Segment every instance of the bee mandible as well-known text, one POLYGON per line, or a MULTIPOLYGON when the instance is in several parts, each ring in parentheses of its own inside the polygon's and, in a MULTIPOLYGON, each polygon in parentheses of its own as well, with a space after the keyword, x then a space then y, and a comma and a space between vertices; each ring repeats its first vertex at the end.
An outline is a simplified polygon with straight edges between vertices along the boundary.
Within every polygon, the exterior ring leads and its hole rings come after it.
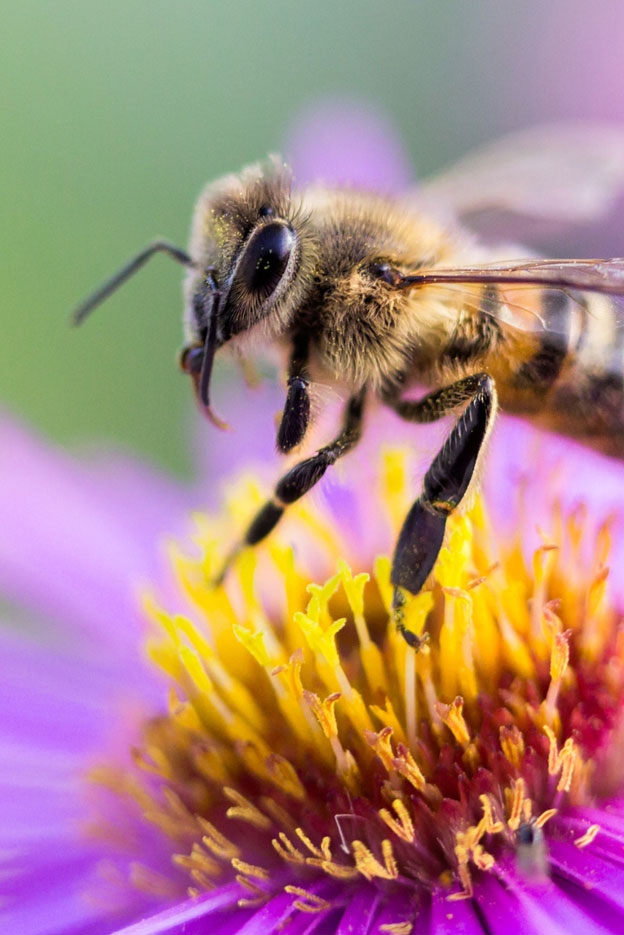
POLYGON ((611 202, 624 182, 624 134, 616 130, 583 128, 525 132, 491 146, 403 198, 318 186, 296 191, 289 170, 276 157, 208 185, 196 204, 189 253, 161 239, 151 244, 94 293, 73 314, 77 324, 156 253, 163 251, 186 267, 184 324, 186 343, 180 359, 204 411, 215 425, 224 425, 211 406, 210 385, 214 354, 223 347, 268 342, 281 350, 287 367, 287 393, 276 442, 279 452, 288 453, 302 443, 311 421, 311 396, 315 383, 347 390, 341 427, 335 438, 285 473, 246 531, 241 547, 256 545, 272 531, 289 505, 303 497, 336 461, 358 444, 366 405, 374 398, 409 422, 430 423, 452 413, 457 420, 425 474, 422 488, 400 530, 392 562, 395 622, 408 643, 417 649, 421 641, 403 625, 404 594, 420 592, 442 547, 448 516, 465 502, 478 479, 484 451, 498 408, 522 415, 618 457, 624 457, 624 259, 512 259, 518 248, 482 246, 461 220, 483 210, 572 221, 596 217, 611 202), (418 400, 404 396, 411 386, 425 386, 429 391, 418 400))

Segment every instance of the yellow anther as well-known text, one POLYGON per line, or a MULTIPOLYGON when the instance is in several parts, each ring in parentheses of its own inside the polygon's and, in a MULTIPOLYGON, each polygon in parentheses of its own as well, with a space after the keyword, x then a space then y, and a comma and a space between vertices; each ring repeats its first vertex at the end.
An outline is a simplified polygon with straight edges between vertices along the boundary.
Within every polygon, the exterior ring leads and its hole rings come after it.
POLYGON ((521 823, 523 814, 523 804, 525 796, 525 785, 523 777, 519 777, 513 784, 511 792, 511 803, 509 807, 509 817, 507 823, 509 827, 512 831, 516 831, 521 823))
POLYGON ((351 570, 345 561, 341 559, 338 566, 342 584, 354 617, 363 617, 364 609, 364 589, 366 584, 370 579, 369 573, 360 573, 354 577, 351 570))
POLYGON ((575 743, 571 737, 566 740, 561 750, 559 752, 556 738, 553 731, 546 724, 543 728, 549 739, 549 745, 548 770, 550 775, 557 775, 561 770, 561 775, 557 787, 557 791, 569 791, 571 785, 575 767, 577 762, 578 752, 575 743))
POLYGON ((358 874, 357 868, 339 864, 333 861, 323 860, 318 860, 317 863, 315 858, 309 858, 306 862, 312 865, 318 866, 328 874, 336 878, 344 880, 356 878, 358 874))
POLYGON ((305 833, 302 828, 298 827, 295 832, 304 845, 306 846, 312 855, 319 858, 328 859, 323 850, 316 846, 305 833))
POLYGON ((190 855, 182 854, 174 854, 173 859, 175 864, 190 870, 199 870, 204 873, 217 875, 222 872, 222 868, 220 864, 211 857, 196 843, 193 846, 190 855))
POLYGON ((371 881, 374 877, 385 879, 396 879, 398 875, 398 869, 390 840, 384 839, 381 845, 384 862, 383 865, 359 839, 352 842, 352 848, 357 870, 367 879, 371 881))
POLYGON ((295 885, 289 884, 284 887, 284 891, 289 894, 298 896, 300 898, 294 901, 293 906, 302 912, 315 913, 327 910, 331 908, 331 903, 317 895, 295 885))
POLYGON ((281 791, 294 798, 301 801, 305 798, 306 792, 304 787, 293 765, 284 757, 276 753, 271 753, 265 760, 267 775, 271 780, 281 791))
POLYGON ((544 811, 537 817, 534 823, 536 828, 541 829, 557 812, 557 808, 552 808, 544 811))
POLYGON ((253 631, 237 624, 233 624, 232 631, 237 640, 241 643, 259 664, 264 667, 269 665, 270 659, 265 646, 265 635, 261 630, 253 631))
POLYGON ((404 922, 390 923, 386 923, 379 926, 379 931, 388 935, 410 935, 413 929, 413 923, 409 921, 404 922))
POLYGON ((351 570, 344 560, 339 561, 339 572, 346 596, 352 611, 360 645, 360 657, 369 685, 373 692, 385 688, 386 683, 382 653, 376 645, 371 641, 364 615, 364 587, 371 577, 366 573, 361 573, 353 577, 351 570))
POLYGON ((450 706, 440 702, 436 703, 435 709, 442 720, 451 731, 456 740, 465 747, 470 741, 470 737, 467 724, 463 716, 464 699, 458 695, 450 706))
POLYGON ((333 668, 339 667, 340 659, 335 642, 336 636, 346 623, 346 618, 342 618, 333 622, 324 630, 318 620, 306 613, 297 612, 294 617, 295 621, 303 634, 312 652, 320 654, 327 663, 333 668))
POLYGON ((584 834, 574 840, 575 845, 580 848, 584 848, 593 842, 600 830, 600 826, 597 824, 591 824, 584 834))
POLYGON ((518 728, 515 724, 509 727, 507 726, 502 726, 499 733, 502 752, 509 761, 515 768, 519 768, 522 762, 525 751, 524 737, 518 728))
POLYGON ((253 880, 241 874, 236 874, 236 881, 254 894, 251 898, 247 897, 240 897, 237 904, 240 908, 255 908, 264 904, 269 899, 270 894, 265 891, 253 880))
POLYGON ((391 727, 386 727, 377 733, 370 731, 365 731, 364 734, 366 740, 380 758, 387 772, 390 773, 394 771, 395 767, 394 765, 395 755, 392 749, 391 742, 393 732, 391 727))
POLYGON ((202 841, 205 847, 209 849, 215 856, 229 860, 240 855, 240 849, 207 820, 200 816, 196 817, 204 834, 202 841))
POLYGON ((571 629, 564 632, 555 634, 551 653, 550 670, 551 679, 555 681, 560 681, 569 663, 569 638, 571 634, 571 629))
POLYGON ((269 871, 264 868, 245 862, 238 858, 232 858, 231 863, 232 867, 236 870, 248 877, 254 877, 265 881, 270 879, 269 871))
POLYGON ((490 799, 487 795, 483 794, 478 796, 483 808, 484 816, 483 814, 484 830, 485 832, 494 834, 502 832, 504 828, 503 822, 494 819, 492 804, 490 799))
POLYGON ((578 756, 578 752, 576 746, 570 737, 569 737, 561 751, 562 763, 561 775, 557 787, 557 791, 569 792, 570 790, 578 756))
POLYGON ((186 646, 180 646, 179 651, 179 657, 185 668, 199 692, 206 695, 210 695, 213 690, 213 685, 197 653, 186 646))
MULTIPOLYGON (((396 739, 400 742, 405 743, 406 739, 404 729, 400 719, 397 715, 391 702, 390 698, 386 698, 384 709, 377 705, 369 705, 370 710, 381 722, 386 727, 391 728, 396 739)), ((411 657, 415 656, 412 652, 411 657)))
MULTIPOLYGON (((458 862, 458 874, 464 889, 463 893, 455 894, 448 898, 459 899, 472 894, 472 883, 468 865, 471 860, 479 870, 486 871, 492 869, 495 862, 494 857, 485 850, 480 842, 483 835, 489 830, 488 821, 497 830, 498 823, 492 821, 491 811, 484 806, 484 816, 478 825, 469 827, 465 831, 457 833, 456 838, 455 854, 458 862)), ((482 803, 486 797, 482 796, 482 803)))
POLYGON ((272 675, 279 677, 297 699, 301 699, 303 695, 303 687, 301 679, 301 671, 304 661, 304 655, 302 649, 298 648, 291 656, 288 663, 275 667, 272 671, 272 675))
POLYGON ((337 737, 338 733, 335 711, 334 709, 337 702, 341 697, 341 693, 337 692, 331 694, 323 701, 313 692, 304 691, 303 697, 317 719, 326 737, 330 739, 337 737))
POLYGON ((415 789, 422 791, 426 785, 426 781, 424 775, 408 749, 400 744, 397 751, 398 755, 393 760, 393 765, 399 774, 409 781, 415 789))
POLYGON ((272 839, 272 845, 282 859, 289 863, 301 864, 305 864, 305 858, 301 851, 295 847, 284 832, 280 832, 277 838, 272 839))
POLYGON ((236 803, 225 812, 228 818, 243 820, 262 830, 268 830, 272 824, 271 820, 238 791, 229 787, 224 787, 224 793, 230 801, 236 803))
POLYGON ((403 840, 410 843, 414 840, 415 834, 414 824, 408 811, 402 800, 396 799, 392 801, 392 806, 399 820, 394 818, 388 810, 384 808, 379 810, 380 816, 392 831, 403 840))
POLYGON ((340 571, 321 585, 314 583, 308 584, 306 590, 311 596, 307 609, 307 614, 318 622, 328 611, 328 604, 330 599, 336 592, 340 584, 341 576, 340 571))

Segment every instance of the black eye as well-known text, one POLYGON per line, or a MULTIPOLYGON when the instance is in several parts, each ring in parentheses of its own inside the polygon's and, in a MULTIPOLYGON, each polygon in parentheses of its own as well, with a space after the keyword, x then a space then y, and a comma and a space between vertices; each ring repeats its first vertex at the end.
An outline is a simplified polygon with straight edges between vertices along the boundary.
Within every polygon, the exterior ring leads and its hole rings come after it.
POLYGON ((369 273, 375 278, 383 281, 391 285, 395 286, 399 285, 403 277, 401 273, 387 262, 378 262, 372 264, 368 267, 369 273))
POLYGON ((282 221, 268 224, 255 231, 246 246, 239 265, 238 274, 247 289, 265 300, 274 292, 283 276, 296 241, 295 232, 282 221))
POLYGON ((267 204, 261 206, 258 212, 260 217, 273 217, 275 212, 271 206, 267 204))

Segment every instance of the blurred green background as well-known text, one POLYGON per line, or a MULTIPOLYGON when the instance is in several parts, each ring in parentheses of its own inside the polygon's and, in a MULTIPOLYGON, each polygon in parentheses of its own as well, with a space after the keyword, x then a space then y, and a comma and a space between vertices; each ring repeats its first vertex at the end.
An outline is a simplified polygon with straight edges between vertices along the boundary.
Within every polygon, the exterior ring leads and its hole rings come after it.
POLYGON ((185 245, 193 202, 204 181, 278 149, 301 109, 326 96, 354 97, 384 111, 401 131, 418 174, 430 171, 502 132, 544 120, 575 117, 624 120, 622 49, 623 6, 606 0, 591 3, 563 0, 397 2, 302 0, 188 2, 61 0, 4 4, 0 56, 2 96, 0 171, 3 189, 0 394, 7 407, 56 439, 73 446, 91 439, 113 439, 179 471, 188 470, 188 427, 193 410, 189 387, 173 365, 181 337, 180 269, 160 257, 103 308, 83 330, 67 328, 67 311, 131 254, 159 233, 185 245))

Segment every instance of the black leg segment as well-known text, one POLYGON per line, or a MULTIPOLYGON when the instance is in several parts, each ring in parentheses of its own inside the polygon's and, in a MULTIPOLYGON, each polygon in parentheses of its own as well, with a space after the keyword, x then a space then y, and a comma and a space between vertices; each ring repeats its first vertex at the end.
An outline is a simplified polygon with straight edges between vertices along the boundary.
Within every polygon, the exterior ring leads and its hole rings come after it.
POLYGON ((310 416, 310 406, 309 383, 307 367, 309 349, 307 336, 298 335, 294 339, 289 371, 288 388, 287 397, 276 441, 278 451, 286 453, 301 443, 308 428, 310 416))
MULTIPOLYGON (((442 545, 447 518, 460 504, 469 489, 495 413, 496 397, 493 381, 487 374, 478 374, 422 400, 433 400, 436 404, 445 399, 447 407, 440 415, 457 405, 456 399, 470 387, 470 401, 425 475, 422 494, 411 508, 401 530, 394 555, 391 573, 392 584, 413 594, 418 594, 432 570, 442 545)), ((404 599, 396 589, 394 604, 398 628, 411 646, 419 645, 420 640, 403 626, 401 609, 404 599)))
POLYGON ((231 552, 223 569, 217 579, 217 584, 222 581, 232 560, 244 546, 253 546, 260 542, 274 529, 288 505, 295 502, 307 493, 323 476, 327 468, 335 462, 357 444, 361 435, 365 396, 365 389, 349 399, 346 407, 342 429, 336 438, 329 444, 320 449, 316 454, 296 464, 277 483, 273 497, 264 504, 253 519, 247 530, 242 543, 231 552))
POLYGON ((309 424, 310 410, 309 381, 300 376, 289 378, 288 385, 288 392, 285 406, 277 437, 277 447, 279 451, 286 453, 302 442, 309 424))

